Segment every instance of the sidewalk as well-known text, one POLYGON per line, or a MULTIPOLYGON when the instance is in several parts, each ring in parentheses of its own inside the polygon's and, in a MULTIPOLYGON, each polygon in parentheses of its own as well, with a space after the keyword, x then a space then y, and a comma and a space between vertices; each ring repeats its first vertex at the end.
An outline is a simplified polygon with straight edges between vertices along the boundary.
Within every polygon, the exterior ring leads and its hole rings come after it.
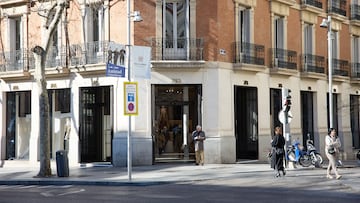
MULTIPOLYGON (((189 182, 203 180, 213 180, 215 179, 237 177, 243 174, 251 174, 268 173, 270 177, 273 173, 273 169, 270 168, 269 164, 256 162, 231 164, 206 164, 203 166, 196 166, 191 163, 177 163, 159 164, 148 166, 133 166, 131 173, 131 181, 129 178, 128 169, 125 167, 114 167, 109 164, 92 164, 70 167, 69 173, 69 177, 57 177, 56 172, 56 162, 51 162, 53 176, 48 178, 39 178, 35 177, 39 170, 39 165, 30 165, 25 161, 7 161, 0 170, 0 185, 110 185, 114 186, 123 185, 134 185, 138 186, 145 185, 152 185, 168 183, 172 183, 189 182)), ((344 167, 360 167, 360 163, 356 161, 344 161, 344 167)), ((288 170, 311 170, 315 167, 299 168, 288 170)), ((324 162, 323 167, 328 165, 324 162)))

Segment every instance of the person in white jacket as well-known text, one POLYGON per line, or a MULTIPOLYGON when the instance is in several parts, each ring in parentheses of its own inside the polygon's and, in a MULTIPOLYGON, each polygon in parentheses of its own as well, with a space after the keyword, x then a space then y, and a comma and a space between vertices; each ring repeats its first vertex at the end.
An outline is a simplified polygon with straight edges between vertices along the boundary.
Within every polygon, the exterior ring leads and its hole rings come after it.
POLYGON ((331 170, 333 170, 335 174, 336 179, 339 179, 343 176, 339 175, 339 174, 337 170, 336 163, 337 153, 339 153, 339 149, 341 146, 340 140, 338 139, 336 139, 336 131, 334 128, 330 128, 328 132, 328 134, 325 138, 325 153, 329 161, 329 164, 327 168, 327 178, 331 179, 335 178, 331 175, 331 170))

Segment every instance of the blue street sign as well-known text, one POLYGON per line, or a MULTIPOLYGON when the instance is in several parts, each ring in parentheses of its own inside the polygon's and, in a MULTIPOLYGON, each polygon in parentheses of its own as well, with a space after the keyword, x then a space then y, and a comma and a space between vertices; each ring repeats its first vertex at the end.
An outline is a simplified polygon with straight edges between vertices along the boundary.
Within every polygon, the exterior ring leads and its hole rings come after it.
POLYGON ((120 66, 109 63, 107 63, 106 68, 106 76, 115 77, 125 77, 125 66, 120 66))

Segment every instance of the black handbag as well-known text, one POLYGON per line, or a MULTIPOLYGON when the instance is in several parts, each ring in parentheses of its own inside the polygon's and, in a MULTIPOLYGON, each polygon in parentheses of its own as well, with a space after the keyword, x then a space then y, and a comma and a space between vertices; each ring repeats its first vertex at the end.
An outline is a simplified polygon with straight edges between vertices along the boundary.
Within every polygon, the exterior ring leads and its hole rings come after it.
POLYGON ((334 147, 330 147, 329 149, 328 147, 328 153, 331 154, 335 154, 335 148, 334 147))

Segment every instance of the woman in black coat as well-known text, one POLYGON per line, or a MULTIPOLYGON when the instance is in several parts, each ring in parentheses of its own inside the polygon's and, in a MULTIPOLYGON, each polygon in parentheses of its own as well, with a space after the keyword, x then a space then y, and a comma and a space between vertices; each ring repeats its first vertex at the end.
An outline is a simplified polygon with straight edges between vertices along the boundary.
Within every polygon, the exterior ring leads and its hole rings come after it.
POLYGON ((285 150, 284 152, 285 139, 282 135, 282 131, 281 127, 275 127, 275 135, 272 142, 272 149, 273 151, 272 156, 271 167, 275 169, 276 175, 275 177, 280 177, 280 171, 282 171, 282 173, 285 177, 286 172, 285 174, 284 163, 283 164, 284 159, 285 150))

